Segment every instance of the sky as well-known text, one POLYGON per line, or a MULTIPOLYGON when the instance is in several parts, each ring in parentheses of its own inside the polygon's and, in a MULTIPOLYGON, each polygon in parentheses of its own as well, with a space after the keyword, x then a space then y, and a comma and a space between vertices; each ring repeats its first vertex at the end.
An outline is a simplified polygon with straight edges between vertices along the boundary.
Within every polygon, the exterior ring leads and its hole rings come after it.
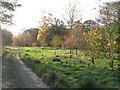
MULTIPOLYGON (((39 22, 42 16, 44 11, 52 13, 53 15, 54 16, 58 18, 63 20, 63 15, 65 12, 66 6, 69 1, 73 1, 71 0, 18 0, 18 4, 19 2, 22 6, 16 9, 16 11, 14 13, 13 22, 15 25, 10 26, 6 26, 7 29, 11 31, 13 35, 17 35, 21 32, 26 29, 33 28, 37 28, 39 26, 39 22)), ((90 19, 95 20, 96 15, 97 16, 99 8, 98 7, 98 2, 99 0, 77 0, 78 3, 79 1, 79 6, 82 16, 82 22, 86 21, 84 20, 88 20, 90 19), (94 9, 95 8, 97 9, 94 9)), ((100 1, 102 5, 103 2, 115 1, 117 0, 100 0, 100 1)), ((72 0, 74 1, 76 0, 72 0)))

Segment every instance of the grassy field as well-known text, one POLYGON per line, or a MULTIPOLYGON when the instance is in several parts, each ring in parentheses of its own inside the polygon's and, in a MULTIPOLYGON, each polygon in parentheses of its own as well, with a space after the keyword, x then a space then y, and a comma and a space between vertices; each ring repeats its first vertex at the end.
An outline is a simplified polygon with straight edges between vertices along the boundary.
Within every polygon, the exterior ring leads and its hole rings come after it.
POLYGON ((119 70, 117 70, 118 66, 117 67, 118 61, 119 60, 114 60, 114 70, 112 71, 109 65, 109 59, 104 58, 100 59, 95 59, 95 64, 91 64, 90 62, 90 58, 88 57, 89 56, 85 57, 83 51, 79 51, 78 49, 78 55, 74 54, 77 52, 74 50, 73 51, 73 56, 74 57, 70 58, 70 50, 59 49, 55 51, 54 49, 50 48, 45 48, 47 49, 42 48, 22 47, 10 47, 12 48, 6 47, 7 49, 12 50, 20 50, 21 53, 20 54, 21 59, 24 62, 36 72, 38 76, 42 78, 46 83, 52 87, 62 87, 79 88, 89 87, 102 88, 113 88, 118 87, 119 83, 119 70), (55 54, 56 51, 56 56, 55 54))

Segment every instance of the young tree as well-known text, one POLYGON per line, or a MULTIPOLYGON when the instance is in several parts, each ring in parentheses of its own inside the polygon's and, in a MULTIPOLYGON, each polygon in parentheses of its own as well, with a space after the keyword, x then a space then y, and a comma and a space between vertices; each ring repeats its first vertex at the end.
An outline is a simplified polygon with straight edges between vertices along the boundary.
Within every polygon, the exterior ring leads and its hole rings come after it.
MULTIPOLYGON (((67 29, 71 31, 69 33, 72 31, 75 25, 75 22, 79 20, 80 22, 81 20, 81 18, 79 19, 80 15, 79 2, 75 1, 76 2, 69 2, 67 6, 66 5, 66 9, 64 17, 65 20, 68 25, 68 26, 69 29, 67 29), (79 16, 79 17, 78 18, 78 16, 79 16)), ((72 52, 73 48, 72 47, 70 51, 71 56, 72 58, 72 52)), ((72 38, 73 37, 69 38, 71 42, 72 38)), ((69 46, 69 45, 68 44, 68 46, 69 46)))
POLYGON ((46 39, 47 39, 47 35, 49 30, 50 25, 51 27, 52 14, 50 12, 47 16, 43 16, 40 22, 40 28, 38 32, 37 39, 38 41, 41 46, 46 47, 48 45, 46 39))
POLYGON ((99 54, 100 50, 101 42, 100 42, 102 38, 101 39, 102 34, 99 32, 98 28, 91 28, 91 30, 87 32, 85 32, 84 36, 85 34, 85 39, 84 37, 87 47, 87 49, 91 58, 92 63, 94 64, 95 54, 99 54))
POLYGON ((66 30, 65 34, 63 38, 62 47, 68 49, 72 49, 73 47, 73 39, 71 35, 69 30, 66 30))
POLYGON ((83 50, 87 49, 86 48, 86 46, 83 33, 84 33, 82 24, 81 23, 78 23, 78 25, 77 23, 73 29, 72 31, 71 29, 71 34, 73 41, 72 40, 73 48, 76 49, 76 53, 77 56, 77 52, 78 50, 77 49, 83 50))
POLYGON ((67 23, 69 28, 71 29, 69 30, 72 30, 74 26, 74 22, 78 20, 82 20, 80 19, 82 18, 78 19, 80 16, 79 3, 80 2, 69 2, 66 8, 66 9, 65 13, 64 18, 67 23), (78 16, 79 16, 79 17, 78 18, 78 16))
POLYGON ((57 35, 55 35, 52 39, 51 44, 55 49, 55 56, 56 54, 56 50, 59 46, 60 48, 62 43, 61 37, 60 37, 57 35))
POLYGON ((51 43, 53 47, 58 48, 56 47, 61 47, 62 42, 61 38, 57 35, 55 35, 52 39, 51 43))
POLYGON ((100 15, 98 21, 104 25, 105 26, 105 30, 103 31, 105 34, 106 39, 107 43, 106 49, 107 47, 108 49, 108 53, 109 53, 112 64, 113 64, 113 60, 114 56, 113 55, 115 46, 114 48, 114 44, 116 43, 117 34, 115 33, 119 30, 116 29, 116 25, 118 22, 118 15, 120 7, 120 2, 119 1, 117 2, 105 3, 104 5, 100 10, 100 15))

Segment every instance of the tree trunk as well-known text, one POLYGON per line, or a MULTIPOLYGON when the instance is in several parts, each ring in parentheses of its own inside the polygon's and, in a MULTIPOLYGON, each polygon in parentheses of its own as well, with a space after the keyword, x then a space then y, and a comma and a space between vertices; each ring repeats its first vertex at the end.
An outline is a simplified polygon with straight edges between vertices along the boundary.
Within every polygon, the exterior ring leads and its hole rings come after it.
POLYGON ((77 48, 76 50, 76 56, 78 53, 77 48))
POLYGON ((111 34, 110 36, 110 53, 111 65, 112 71, 113 69, 114 65, 113 62, 114 64, 113 57, 113 42, 111 40, 111 34))
POLYGON ((96 63, 94 61, 94 55, 95 57, 94 53, 95 54, 93 50, 91 53, 91 60, 92 64, 96 63))
POLYGON ((70 58, 72 58, 72 50, 70 48, 70 58))

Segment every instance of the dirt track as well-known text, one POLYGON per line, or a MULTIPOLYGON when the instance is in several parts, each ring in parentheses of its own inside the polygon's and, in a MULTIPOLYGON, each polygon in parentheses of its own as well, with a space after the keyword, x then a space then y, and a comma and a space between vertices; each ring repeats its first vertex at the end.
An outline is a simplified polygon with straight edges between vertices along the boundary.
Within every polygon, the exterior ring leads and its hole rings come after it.
POLYGON ((4 58, 2 60, 2 88, 48 88, 48 86, 38 77, 37 77, 35 73, 22 62, 19 58, 19 52, 15 52, 17 53, 14 53, 14 57, 15 55, 16 59, 11 59, 13 60, 4 58))

